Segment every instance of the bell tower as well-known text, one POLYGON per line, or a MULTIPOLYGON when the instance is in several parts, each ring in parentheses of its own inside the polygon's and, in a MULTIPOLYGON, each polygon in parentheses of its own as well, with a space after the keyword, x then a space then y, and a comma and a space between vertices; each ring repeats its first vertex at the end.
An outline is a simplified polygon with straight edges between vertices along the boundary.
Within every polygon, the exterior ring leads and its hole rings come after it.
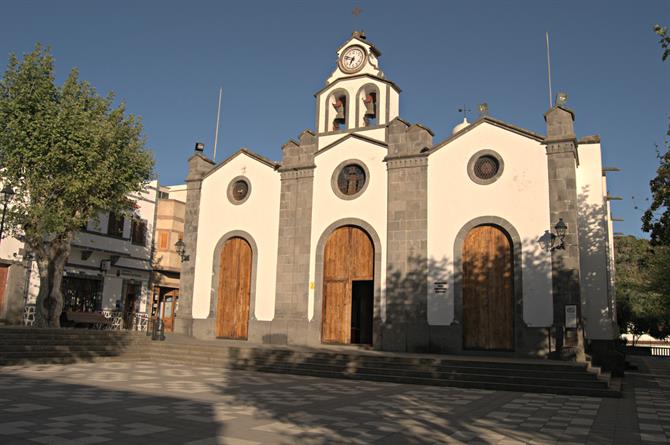
POLYGON ((372 43, 368 42, 363 32, 355 31, 350 39, 338 48, 336 69, 326 81, 326 86, 316 93, 317 117, 316 127, 318 136, 369 130, 384 126, 399 114, 399 96, 400 90, 393 82, 386 80, 379 66, 379 58, 382 54, 372 43))

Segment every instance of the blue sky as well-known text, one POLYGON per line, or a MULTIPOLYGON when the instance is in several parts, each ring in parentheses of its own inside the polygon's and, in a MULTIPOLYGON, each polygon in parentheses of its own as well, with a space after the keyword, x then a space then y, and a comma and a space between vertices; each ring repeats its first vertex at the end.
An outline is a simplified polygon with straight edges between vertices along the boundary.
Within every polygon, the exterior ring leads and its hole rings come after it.
POLYGON ((624 171, 610 175, 609 191, 626 199, 613 204, 614 215, 626 219, 614 227, 618 231, 640 235, 640 217, 649 195, 648 184, 656 169, 655 145, 663 142, 670 112, 670 62, 660 62, 661 51, 651 27, 657 23, 670 25, 670 4, 667 0, 627 1, 359 1, 113 1, 29 1, 3 1, 0 18, 0 68, 5 69, 8 54, 29 52, 38 41, 51 47, 56 60, 57 78, 60 83, 73 66, 102 93, 114 91, 130 112, 142 116, 149 148, 154 151, 161 184, 183 183, 194 142, 203 141, 210 156, 213 145, 218 88, 224 88, 218 157, 219 161, 243 146, 276 160, 281 158, 280 146, 306 128, 314 129, 314 95, 335 67, 337 49, 356 28, 363 28, 369 38, 382 52, 380 62, 387 78, 401 86, 401 116, 407 121, 424 123, 434 131, 438 143, 461 118, 457 110, 464 105, 475 111, 478 103, 488 101, 492 116, 544 134, 543 114, 548 107, 544 32, 551 33, 553 91, 567 91, 578 135, 601 134, 605 165, 621 167, 624 171), (358 2, 364 13, 356 20, 350 12, 358 2))

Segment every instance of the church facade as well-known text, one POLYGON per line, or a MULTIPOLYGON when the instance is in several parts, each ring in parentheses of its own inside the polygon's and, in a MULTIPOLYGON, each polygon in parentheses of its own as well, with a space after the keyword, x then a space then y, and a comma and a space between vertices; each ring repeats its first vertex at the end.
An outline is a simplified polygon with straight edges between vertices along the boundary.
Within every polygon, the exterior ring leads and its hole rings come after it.
POLYGON ((355 33, 338 50, 338 66, 316 94, 316 126, 283 145, 281 162, 274 162, 243 148, 217 165, 197 150, 189 160, 184 241, 185 249, 175 330, 201 338, 218 338, 258 344, 300 345, 313 346, 359 344, 390 351, 580 357, 589 348, 607 350, 617 335, 613 282, 612 230, 599 136, 578 138, 573 130, 574 113, 561 102, 545 113, 547 134, 538 134, 488 116, 457 126, 450 138, 436 143, 429 128, 400 119, 400 90, 379 68, 380 51, 360 33, 355 33))

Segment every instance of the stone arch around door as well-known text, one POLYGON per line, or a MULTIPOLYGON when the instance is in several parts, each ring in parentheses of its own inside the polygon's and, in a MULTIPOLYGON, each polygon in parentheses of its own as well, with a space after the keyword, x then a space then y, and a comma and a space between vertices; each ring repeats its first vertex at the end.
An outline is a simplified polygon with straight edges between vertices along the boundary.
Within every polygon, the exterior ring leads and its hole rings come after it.
POLYGON ((523 316, 522 258, 521 253, 522 244, 520 236, 512 224, 503 218, 492 216, 485 216, 473 219, 464 225, 457 234, 454 245, 454 312, 455 320, 463 326, 463 250, 465 239, 472 229, 481 226, 494 226, 506 234, 510 242, 513 272, 513 320, 514 324, 513 335, 513 350, 519 352, 522 348, 519 340, 526 334, 523 316))
MULTIPOLYGON (((221 260, 221 254, 226 242, 233 238, 240 238, 247 242, 250 246, 252 255, 250 279, 249 314, 249 330, 253 329, 255 318, 256 284, 257 276, 258 248, 254 239, 248 232, 240 230, 233 230, 223 235, 216 244, 213 254, 213 263, 212 278, 210 290, 210 311, 208 317, 215 325, 217 312, 218 296, 218 291, 220 282, 221 260)), ((216 327, 214 327, 214 331, 216 336, 216 327)))
POLYGON ((373 305, 373 346, 376 347, 380 346, 381 300, 381 279, 382 257, 381 251, 382 245, 379 236, 373 227, 368 223, 357 218, 344 218, 333 223, 326 228, 321 235, 316 246, 315 271, 314 315, 310 323, 310 343, 316 345, 321 344, 321 331, 323 319, 323 297, 324 275, 324 254, 326 243, 335 230, 342 227, 349 226, 353 226, 361 229, 367 233, 371 240, 374 250, 374 257, 373 284, 374 288, 373 305))

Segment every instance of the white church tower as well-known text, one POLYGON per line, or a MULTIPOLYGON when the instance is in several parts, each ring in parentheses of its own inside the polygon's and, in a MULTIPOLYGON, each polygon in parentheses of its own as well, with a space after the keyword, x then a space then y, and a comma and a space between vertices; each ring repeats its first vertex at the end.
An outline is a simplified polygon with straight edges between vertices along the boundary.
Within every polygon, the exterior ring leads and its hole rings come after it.
POLYGON ((345 133, 354 131, 361 132, 368 137, 383 141, 385 126, 399 114, 399 97, 400 89, 392 82, 384 78, 384 74, 380 68, 378 59, 381 53, 374 45, 367 41, 363 32, 354 32, 351 38, 337 50, 337 67, 326 81, 326 86, 315 94, 317 108, 316 113, 317 119, 316 124, 317 134, 320 138, 320 148, 331 143, 345 133))

